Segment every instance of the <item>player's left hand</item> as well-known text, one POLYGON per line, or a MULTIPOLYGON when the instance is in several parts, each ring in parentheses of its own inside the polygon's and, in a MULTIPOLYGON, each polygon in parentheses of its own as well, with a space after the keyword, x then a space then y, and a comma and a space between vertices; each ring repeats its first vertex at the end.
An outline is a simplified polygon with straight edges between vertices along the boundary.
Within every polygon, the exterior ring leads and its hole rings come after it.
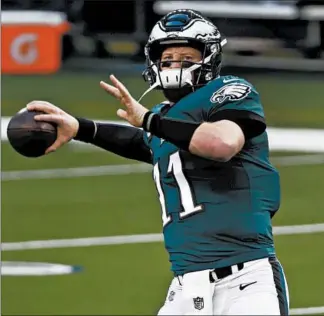
POLYGON ((127 89, 114 75, 110 75, 110 79, 113 84, 113 86, 103 81, 100 82, 100 86, 107 92, 121 102, 125 106, 125 110, 123 109, 118 109, 117 114, 119 117, 126 120, 131 124, 136 127, 141 127, 142 125, 144 116, 149 110, 135 100, 131 95, 127 89))

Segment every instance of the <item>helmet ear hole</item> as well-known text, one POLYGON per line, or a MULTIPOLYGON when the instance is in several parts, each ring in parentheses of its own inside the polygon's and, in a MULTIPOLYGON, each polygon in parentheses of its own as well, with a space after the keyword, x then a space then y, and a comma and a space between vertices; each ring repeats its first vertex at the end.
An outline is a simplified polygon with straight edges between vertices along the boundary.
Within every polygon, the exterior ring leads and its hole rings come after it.
POLYGON ((142 73, 142 74, 144 81, 149 82, 149 78, 148 69, 145 69, 142 73))
POLYGON ((145 82, 148 82, 150 86, 152 86, 156 80, 156 76, 154 72, 151 67, 147 68, 142 72, 142 74, 143 78, 145 82))
POLYGON ((205 79, 207 82, 211 80, 212 78, 212 72, 207 72, 205 75, 205 79))

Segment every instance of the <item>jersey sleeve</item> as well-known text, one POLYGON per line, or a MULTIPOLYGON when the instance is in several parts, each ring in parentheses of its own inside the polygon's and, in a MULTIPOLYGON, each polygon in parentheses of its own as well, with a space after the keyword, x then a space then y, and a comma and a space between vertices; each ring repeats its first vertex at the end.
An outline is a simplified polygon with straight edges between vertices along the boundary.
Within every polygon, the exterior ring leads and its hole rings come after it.
POLYGON ((127 126, 121 124, 105 123, 96 122, 96 124, 90 120, 82 118, 76 118, 79 122, 79 128, 78 135, 73 139, 92 144, 123 157, 140 161, 152 164, 152 155, 150 149, 145 142, 144 137, 144 131, 138 128, 127 126), (95 125, 97 129, 95 133, 95 125))
POLYGON ((237 82, 232 82, 224 85, 220 88, 213 92, 209 100, 209 107, 207 111, 206 120, 209 122, 214 122, 222 120, 229 120, 235 122, 241 127, 246 139, 249 139, 257 136, 265 132, 266 126, 263 108, 260 102, 259 94, 252 85, 244 81, 239 81, 237 82))

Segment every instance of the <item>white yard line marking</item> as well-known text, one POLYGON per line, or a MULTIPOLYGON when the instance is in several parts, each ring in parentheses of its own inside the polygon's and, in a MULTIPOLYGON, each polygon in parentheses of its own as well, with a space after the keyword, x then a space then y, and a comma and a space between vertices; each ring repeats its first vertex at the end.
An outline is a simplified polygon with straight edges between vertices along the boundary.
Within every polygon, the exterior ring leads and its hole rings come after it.
POLYGON ((152 168, 152 166, 148 164, 137 164, 133 164, 111 165, 100 166, 84 167, 62 168, 52 169, 28 170, 8 171, 4 171, 1 173, 2 177, 2 181, 7 181, 29 179, 44 179, 65 178, 69 178, 91 176, 119 175, 123 175, 135 173, 144 173, 150 171, 152 168))
POLYGON ((273 234, 276 235, 289 235, 302 234, 319 233, 324 232, 324 223, 321 223, 317 224, 307 224, 299 225, 279 226, 273 227, 273 234))
POLYGON ((290 309, 290 315, 309 315, 320 314, 324 314, 324 306, 320 306, 318 307, 299 308, 296 308, 290 309))
POLYGON ((32 249, 46 249, 57 248, 80 247, 98 246, 105 245, 118 245, 127 244, 142 243, 163 242, 163 234, 139 234, 137 235, 123 235, 119 236, 97 237, 76 238, 70 239, 43 240, 32 241, 14 242, 2 243, 2 251, 12 251, 32 249))
MULTIPOLYGON (((28 170, 8 171, 4 171, 1 173, 2 181, 8 181, 30 179, 43 179, 66 178, 93 176, 119 175, 123 175, 135 173, 145 173, 152 170, 152 166, 148 164, 144 164, 140 163, 136 164, 111 165, 86 167, 60 168, 54 169, 28 170)), ((301 155, 293 156, 273 157, 270 161, 277 166, 292 166, 307 165, 324 164, 324 154, 314 154, 310 155, 301 155)))
POLYGON ((282 156, 274 157, 270 159, 272 163, 278 166, 290 166, 309 165, 324 164, 324 154, 310 154, 308 155, 304 154, 306 155, 282 156))
MULTIPOLYGON (((144 243, 163 242, 163 234, 138 234, 136 235, 123 235, 119 236, 97 237, 78 238, 68 239, 44 240, 31 241, 13 242, 5 242, 1 244, 2 251, 13 251, 33 249, 45 249, 58 248, 79 247, 83 247, 107 245, 116 245, 140 243, 144 243)), ((282 226, 274 227, 273 231, 274 235, 285 235, 304 234, 324 232, 324 223, 319 224, 302 225, 282 226)))

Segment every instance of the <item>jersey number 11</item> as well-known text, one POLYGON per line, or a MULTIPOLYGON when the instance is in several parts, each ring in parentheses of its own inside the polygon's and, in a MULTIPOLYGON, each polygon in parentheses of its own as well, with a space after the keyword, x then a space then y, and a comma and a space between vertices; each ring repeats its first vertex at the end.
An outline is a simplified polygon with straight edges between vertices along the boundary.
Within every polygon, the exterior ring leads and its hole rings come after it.
MULTIPOLYGON (((200 211, 203 209, 202 205, 195 205, 193 195, 191 189, 182 169, 182 163, 180 158, 179 151, 178 151, 170 155, 168 167, 168 173, 172 173, 178 186, 180 194, 180 199, 183 211, 179 213, 180 218, 184 218, 195 213, 200 211)), ((157 162, 154 166, 153 174, 157 189, 162 210, 162 217, 163 227, 172 221, 171 215, 168 215, 166 211, 166 206, 164 194, 161 184, 160 176, 160 172, 159 167, 157 162)))

